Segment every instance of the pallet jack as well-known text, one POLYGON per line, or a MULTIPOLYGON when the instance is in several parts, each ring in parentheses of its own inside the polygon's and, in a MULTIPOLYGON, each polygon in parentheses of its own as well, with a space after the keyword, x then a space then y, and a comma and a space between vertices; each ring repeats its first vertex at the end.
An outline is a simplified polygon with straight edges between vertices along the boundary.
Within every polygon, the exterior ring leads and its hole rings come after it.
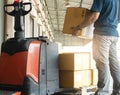
POLYGON ((4 5, 4 9, 7 14, 14 17, 15 24, 14 28, 15 30, 14 37, 8 39, 2 43, 0 59, 0 95, 82 95, 80 89, 60 88, 59 85, 59 79, 58 60, 58 45, 54 42, 50 41, 47 37, 42 36, 38 37, 35 37, 25 38, 24 32, 25 34, 24 27, 24 16, 28 14, 31 10, 33 5, 29 2, 25 3, 24 4, 22 0, 14 0, 14 4, 10 4, 4 5), (9 7, 13 7, 14 8, 11 12, 7 11, 8 6, 9 7), (25 9, 26 6, 30 6, 28 10, 25 9))
POLYGON ((24 16, 28 14, 31 11, 32 7, 31 2, 25 3, 24 4, 22 0, 14 0, 14 3, 12 4, 8 4, 4 6, 5 13, 6 13, 9 15, 14 17, 15 24, 14 28, 15 30, 14 37, 9 39, 2 43, 0 59, 0 90, 4 91, 5 92, 1 94, 1 92, 0 91, 0 95, 53 95, 59 88, 59 84, 58 65, 58 47, 56 43, 55 42, 51 42, 47 37, 40 36, 42 37, 37 37, 25 38, 24 33, 24 16), (9 7, 14 7, 14 9, 10 12, 7 11, 8 6, 9 7), (25 10, 26 5, 27 6, 29 6, 29 10, 25 10), (12 90, 12 94, 6 94, 6 92, 11 92, 12 90))

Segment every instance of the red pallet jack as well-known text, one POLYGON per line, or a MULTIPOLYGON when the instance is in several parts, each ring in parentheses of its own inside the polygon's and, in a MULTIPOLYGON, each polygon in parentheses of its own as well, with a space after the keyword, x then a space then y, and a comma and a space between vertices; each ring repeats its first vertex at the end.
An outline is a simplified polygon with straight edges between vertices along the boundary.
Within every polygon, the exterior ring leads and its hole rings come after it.
POLYGON ((15 20, 15 28, 14 26, 15 32, 14 37, 9 39, 2 43, 0 59, 0 91, 3 91, 2 94, 0 93, 0 95, 52 95, 59 89, 59 84, 58 65, 58 59, 57 61, 58 55, 58 47, 56 43, 52 42, 46 37, 40 36, 42 37, 37 37, 25 38, 24 35, 24 16, 28 14, 31 11, 32 7, 31 3, 23 3, 23 1, 21 0, 15 0, 13 4, 8 4, 4 6, 5 12, 6 13, 9 15, 13 16, 15 20), (8 6, 9 7, 15 7, 13 8, 15 9, 10 12, 7 11, 8 6), (27 6, 29 6, 29 10, 25 10, 26 5, 27 6))

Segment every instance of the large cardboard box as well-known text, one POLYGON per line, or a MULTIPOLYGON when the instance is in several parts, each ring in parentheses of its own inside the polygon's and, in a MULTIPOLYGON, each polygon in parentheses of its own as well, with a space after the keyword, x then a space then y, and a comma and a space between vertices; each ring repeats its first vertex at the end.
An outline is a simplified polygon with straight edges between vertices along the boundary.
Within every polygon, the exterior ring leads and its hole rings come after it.
POLYGON ((96 63, 93 57, 93 54, 91 52, 91 60, 90 65, 90 69, 96 69, 96 63))
POLYGON ((69 70, 65 71, 61 70, 59 72, 59 78, 60 82, 59 80, 60 86, 62 88, 77 88, 86 86, 90 86, 91 84, 91 79, 92 81, 91 75, 92 77, 91 72, 91 70, 87 70, 73 71, 67 71, 69 70))
MULTIPOLYGON (((85 17, 88 13, 88 9, 84 8, 76 7, 68 7, 66 11, 65 20, 64 19, 63 33, 70 34, 72 34, 72 27, 74 27, 81 23, 82 22, 84 22, 82 21, 86 18, 85 17)), ((78 36, 86 36, 87 37, 92 36, 91 32, 92 30, 91 26, 92 27, 91 25, 89 28, 89 29, 86 30, 85 28, 81 30, 78 34, 78 36)))
POLYGON ((90 58, 90 52, 83 52, 79 53, 65 53, 59 54, 59 70, 77 70, 90 69, 90 64, 91 60, 90 62, 91 58, 90 60, 91 56, 90 58))

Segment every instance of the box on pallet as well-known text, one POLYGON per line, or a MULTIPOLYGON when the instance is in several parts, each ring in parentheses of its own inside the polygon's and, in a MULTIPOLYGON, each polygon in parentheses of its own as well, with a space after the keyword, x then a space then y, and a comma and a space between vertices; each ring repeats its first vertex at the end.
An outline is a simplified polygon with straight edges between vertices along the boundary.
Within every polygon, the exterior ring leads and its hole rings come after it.
POLYGON ((90 61, 91 63, 90 59, 91 61, 90 57, 91 59, 90 55, 91 57, 90 52, 82 52, 80 53, 65 53, 59 54, 59 70, 77 70, 90 69, 90 61))
MULTIPOLYGON (((89 11, 87 10, 89 9, 77 7, 68 7, 66 13, 64 23, 63 29, 63 33, 70 34, 72 34, 72 27, 74 27, 78 25, 79 24, 84 21, 85 18, 89 11)), ((79 31, 78 36, 89 38, 92 38, 93 34, 93 25, 91 25, 87 27, 82 29, 81 31, 80 29, 80 33, 79 31)))
POLYGON ((93 54, 91 52, 91 60, 90 65, 90 69, 96 69, 96 63, 94 59, 93 58, 93 54))
POLYGON ((63 71, 65 70, 60 70, 59 73, 60 73, 59 76, 60 82, 59 80, 60 86, 60 87, 65 88, 79 88, 85 86, 90 86, 92 81, 92 77, 91 73, 92 75, 91 70, 86 70, 72 71, 67 70, 63 71))

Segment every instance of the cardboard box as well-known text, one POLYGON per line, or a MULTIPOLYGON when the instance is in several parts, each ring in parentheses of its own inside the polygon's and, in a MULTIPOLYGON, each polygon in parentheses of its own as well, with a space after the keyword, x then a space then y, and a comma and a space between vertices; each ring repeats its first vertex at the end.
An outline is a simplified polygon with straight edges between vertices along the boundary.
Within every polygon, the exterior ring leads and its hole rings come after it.
MULTIPOLYGON (((78 25, 79 24, 84 21, 85 17, 88 12, 88 9, 84 8, 76 7, 68 7, 66 13, 64 23, 63 29, 63 33, 70 34, 72 34, 72 27, 74 27, 78 25)), ((92 36, 92 34, 88 34, 91 32, 89 31, 88 32, 88 28, 85 32, 85 28, 81 30, 78 34, 78 36, 92 36)), ((90 26, 89 29, 90 30, 90 26)))
POLYGON ((96 63, 94 59, 93 58, 93 54, 91 52, 91 58, 90 69, 96 69, 96 63))
POLYGON ((62 88, 77 88, 86 86, 90 86, 91 84, 91 79, 92 81, 91 75, 92 77, 91 72, 91 70, 87 70, 75 71, 67 71, 69 70, 65 71, 61 70, 60 69, 59 74, 60 78, 59 76, 60 81, 59 81, 61 89, 62 88))
POLYGON ((90 53, 88 52, 82 52, 80 53, 65 53, 59 54, 59 70, 77 70, 90 69, 90 63, 91 61, 90 60, 91 56, 90 58, 90 53))
POLYGON ((92 85, 97 85, 98 79, 98 70, 96 69, 91 69, 92 71, 92 85))
POLYGON ((93 61, 93 57, 91 60, 90 69, 96 69, 96 63, 94 59, 93 61))

